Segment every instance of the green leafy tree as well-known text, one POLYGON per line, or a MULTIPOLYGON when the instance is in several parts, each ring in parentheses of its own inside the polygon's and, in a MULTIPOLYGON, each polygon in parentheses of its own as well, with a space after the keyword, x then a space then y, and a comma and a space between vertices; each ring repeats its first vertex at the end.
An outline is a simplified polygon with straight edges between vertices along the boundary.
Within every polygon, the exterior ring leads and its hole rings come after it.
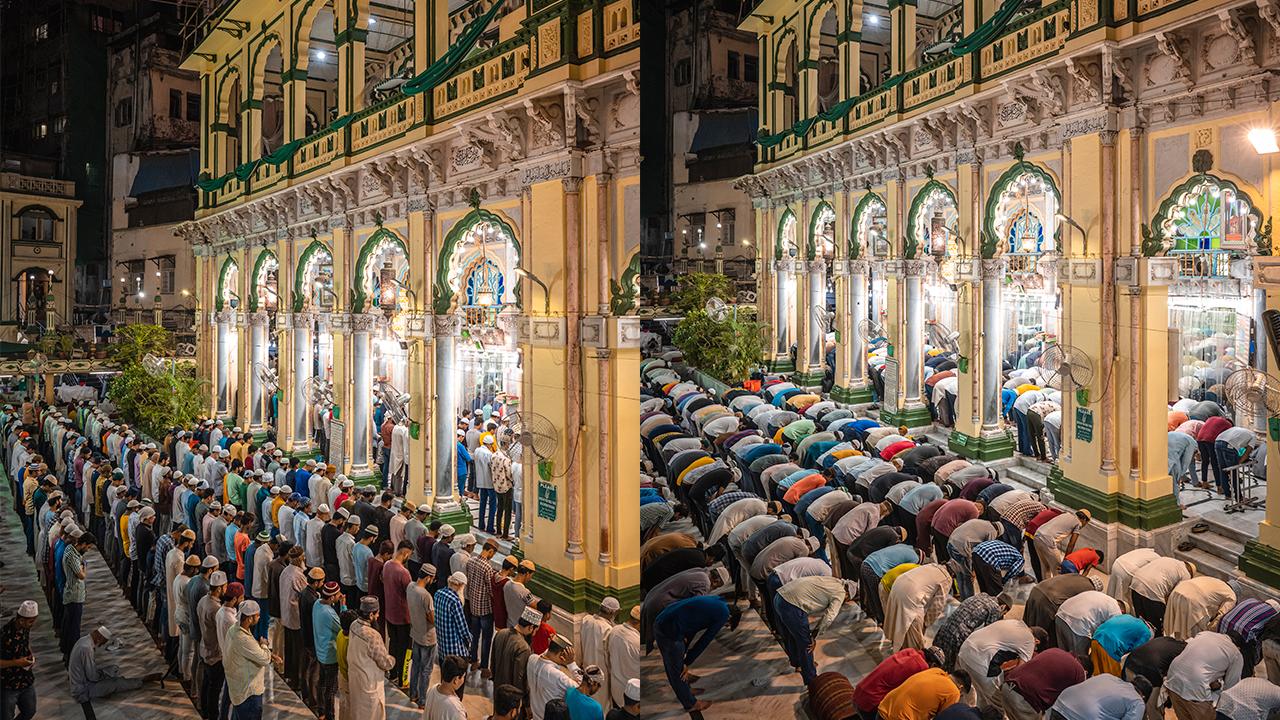
POLYGON ((686 363, 726 383, 731 384, 746 379, 753 368, 760 363, 766 348, 765 333, 766 327, 747 313, 718 322, 701 310, 695 310, 684 317, 676 328, 672 342, 683 352, 686 363))
POLYGON ((205 407, 205 382, 197 377, 194 366, 184 363, 169 366, 167 371, 153 373, 141 361, 148 354, 164 357, 173 355, 174 339, 171 333, 156 325, 130 325, 122 328, 117 334, 118 342, 113 347, 112 358, 121 372, 110 384, 107 395, 122 415, 148 435, 159 438, 175 425, 184 425, 196 419, 205 407))
POLYGON ((727 302, 733 302, 736 296, 736 291, 732 280, 722 275, 703 273, 691 273, 679 277, 677 290, 672 294, 672 306, 679 314, 687 316, 694 312, 703 310, 708 299, 718 297, 727 302))

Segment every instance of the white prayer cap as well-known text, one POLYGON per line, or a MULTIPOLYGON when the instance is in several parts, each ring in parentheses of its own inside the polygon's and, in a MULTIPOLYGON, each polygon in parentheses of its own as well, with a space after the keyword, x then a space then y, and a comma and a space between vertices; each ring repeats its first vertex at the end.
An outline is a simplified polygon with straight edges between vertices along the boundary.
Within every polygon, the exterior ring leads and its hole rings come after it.
POLYGON ((293 490, 291 486, 285 485, 280 488, 281 493, 287 495, 292 494, 293 490))
POLYGON ((494 444, 494 439, 492 435, 486 434, 482 440, 483 444, 490 445, 494 444))
POLYGON ((155 511, 153 507, 147 506, 149 507, 144 507, 140 510, 139 515, 139 520, 145 520, 155 516, 155 511))
POLYGON ((605 597, 600 604, 600 609, 608 613, 616 613, 620 608, 620 603, 615 597, 605 597))
POLYGON ((110 641, 113 637, 113 635, 109 629, 105 626, 98 626, 95 632, 105 641, 110 641))
POLYGON ((225 572, 219 570, 212 573, 210 577, 209 584, 212 587, 223 586, 227 584, 227 576, 225 572))
POLYGON ((235 426, 232 431, 235 433, 242 433, 243 431, 241 427, 239 426, 235 426))
POLYGON ((260 614, 260 608, 258 603, 253 600, 245 600, 240 605, 238 609, 238 614, 240 618, 250 617, 251 616, 260 614))
POLYGON ((323 515, 328 514, 332 511, 329 505, 325 503, 321 503, 317 509, 317 514, 323 515))
POLYGON ((633 678, 628 681, 624 694, 625 699, 634 703, 639 703, 641 696, 641 684, 639 678, 633 678))
POLYGON ((451 585, 457 585, 459 586, 467 584, 467 580, 466 576, 463 572, 459 571, 451 574, 448 579, 448 583, 451 585))
POLYGON ((21 603, 18 609, 18 616, 25 618, 35 618, 38 614, 38 605, 33 601, 28 600, 21 603))

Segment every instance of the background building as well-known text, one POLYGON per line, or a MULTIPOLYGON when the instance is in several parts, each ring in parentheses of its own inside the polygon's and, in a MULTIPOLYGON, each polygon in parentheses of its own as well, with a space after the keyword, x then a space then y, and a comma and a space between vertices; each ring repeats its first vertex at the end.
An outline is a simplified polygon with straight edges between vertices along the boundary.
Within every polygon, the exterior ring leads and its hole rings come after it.
POLYGON ((645 91, 643 131, 655 161, 645 163, 644 253, 642 263, 643 287, 652 302, 662 303, 655 290, 673 288, 676 276, 688 272, 711 272, 729 275, 739 281, 741 301, 754 299, 754 218, 749 197, 732 182, 751 171, 758 118, 755 102, 760 71, 757 48, 752 34, 736 29, 747 8, 735 0, 690 0, 662 4, 662 42, 645 46, 664 50, 663 84, 645 91))
POLYGON ((45 2, 6 0, 0 8, 5 20, 0 25, 0 163, 6 171, 72 182, 81 204, 74 237, 76 263, 74 317, 60 318, 65 324, 90 317, 106 302, 108 232, 107 185, 108 159, 103 121, 107 115, 106 94, 109 38, 128 25, 137 3, 132 0, 49 0, 45 2))
POLYGON ((149 14, 111 39, 108 85, 108 148, 111 159, 111 317, 118 322, 153 322, 157 320, 166 327, 194 339, 194 255, 175 231, 177 224, 194 218, 196 194, 194 185, 198 177, 201 99, 198 73, 180 69, 182 58, 181 20, 172 6, 154 3, 149 14))
POLYGON ((60 318, 66 318, 74 302, 74 276, 79 202, 74 183, 6 172, 0 174, 0 240, 0 273, 6 287, 0 299, 0 340, 14 341, 20 332, 29 338, 61 324, 60 318))

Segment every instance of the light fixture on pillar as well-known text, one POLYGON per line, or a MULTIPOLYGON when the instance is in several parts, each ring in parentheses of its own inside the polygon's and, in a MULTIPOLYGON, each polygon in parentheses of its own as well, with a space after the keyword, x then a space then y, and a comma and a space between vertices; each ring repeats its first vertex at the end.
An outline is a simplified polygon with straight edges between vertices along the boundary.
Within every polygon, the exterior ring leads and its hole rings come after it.
POLYGON ((1280 152, 1280 145, 1277 141, 1277 136, 1275 130, 1269 127, 1258 127, 1249 130, 1247 137, 1257 153, 1261 155, 1266 155, 1280 152))
POLYGON ((396 279, 394 266, 391 261, 387 259, 380 270, 379 277, 379 305, 385 316, 390 317, 394 314, 399 300, 399 284, 396 279))
POLYGON ((1082 256, 1088 257, 1088 235, 1084 228, 1074 219, 1060 212, 1055 214, 1056 220, 1070 226, 1079 231, 1083 239, 1082 256))

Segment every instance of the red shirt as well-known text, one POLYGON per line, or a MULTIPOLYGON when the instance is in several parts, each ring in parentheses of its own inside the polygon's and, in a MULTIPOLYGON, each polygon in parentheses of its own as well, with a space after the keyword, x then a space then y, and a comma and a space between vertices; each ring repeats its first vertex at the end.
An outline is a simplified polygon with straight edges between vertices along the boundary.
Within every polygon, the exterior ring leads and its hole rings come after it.
POLYGON ((1224 431, 1233 427, 1233 423, 1225 418, 1217 416, 1214 416, 1205 421, 1199 432, 1196 436, 1197 442, 1214 442, 1218 436, 1224 431))
POLYGON ((1053 518, 1062 513, 1062 511, 1049 508, 1037 514, 1026 526, 1024 530, 1028 537, 1034 536, 1039 527, 1053 518))
POLYGON ((794 505, 809 491, 825 485, 827 480, 823 475, 815 473, 798 480, 788 489, 783 498, 785 502, 794 505))
POLYGON ((378 598, 381 605, 385 607, 386 601, 383 582, 383 572, 386 561, 375 555, 369 558, 367 566, 367 582, 369 590, 369 594, 378 598))
POLYGON ((385 596, 384 613, 387 622, 396 625, 410 625, 410 620, 407 608, 407 588, 411 581, 410 574, 405 566, 395 561, 388 561, 383 565, 381 573, 381 580, 385 596))
POLYGON ((923 549, 928 549, 930 546, 930 535, 929 530, 933 519, 938 511, 949 501, 945 499, 937 499, 925 505, 916 515, 916 525, 917 535, 916 546, 923 549))
POLYGON ((978 517, 978 509, 973 501, 957 498, 948 501, 939 509, 935 513, 932 520, 931 527, 941 535, 948 537, 958 527, 965 522, 978 517))
POLYGON ((536 655, 540 655, 548 649, 551 638, 556 634, 554 628, 545 622, 542 622, 534 633, 530 645, 531 652, 536 655))
POLYGON ((909 440, 903 440, 894 443, 886 447, 881 453, 881 458, 886 461, 890 460, 899 453, 907 450, 916 447, 916 443, 909 440))
POLYGON ((508 582, 509 578, 495 575, 491 583, 492 595, 495 601, 493 604, 494 627, 501 629, 508 626, 503 587, 508 582))
POLYGON ((854 687, 854 706, 864 713, 870 713, 876 710, 886 695, 904 682, 909 677, 928 668, 922 652, 913 648, 906 648, 895 653, 886 658, 854 687))
POLYGON ((1100 561, 1096 550, 1089 548, 1081 548, 1065 556, 1065 560, 1072 562, 1078 572, 1082 573, 1088 568, 1098 566, 1100 561))

